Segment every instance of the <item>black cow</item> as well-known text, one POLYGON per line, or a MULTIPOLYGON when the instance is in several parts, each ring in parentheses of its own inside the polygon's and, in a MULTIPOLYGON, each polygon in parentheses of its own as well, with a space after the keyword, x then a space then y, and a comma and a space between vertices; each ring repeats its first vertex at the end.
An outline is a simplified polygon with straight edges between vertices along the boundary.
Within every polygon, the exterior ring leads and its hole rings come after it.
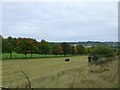
POLYGON ((67 62, 69 62, 69 58, 68 58, 64 60, 67 62))
POLYGON ((88 56, 88 62, 90 62, 92 58, 92 56, 88 56))
POLYGON ((91 59, 93 61, 97 61, 98 59, 98 57, 94 55, 90 56, 88 56, 88 62, 91 62, 91 59))

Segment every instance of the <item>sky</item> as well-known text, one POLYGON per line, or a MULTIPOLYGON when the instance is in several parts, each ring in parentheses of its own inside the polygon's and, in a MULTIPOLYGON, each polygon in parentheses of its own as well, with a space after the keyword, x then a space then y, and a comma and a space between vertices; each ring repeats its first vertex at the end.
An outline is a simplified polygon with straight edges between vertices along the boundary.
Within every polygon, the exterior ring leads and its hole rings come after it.
POLYGON ((26 37, 33 38, 40 42, 41 38, 51 42, 61 42, 65 41, 67 42, 71 42, 76 41, 74 42, 81 41, 118 41, 118 3, 116 2, 6 2, 2 3, 2 34, 6 39, 8 36, 17 37, 26 37))

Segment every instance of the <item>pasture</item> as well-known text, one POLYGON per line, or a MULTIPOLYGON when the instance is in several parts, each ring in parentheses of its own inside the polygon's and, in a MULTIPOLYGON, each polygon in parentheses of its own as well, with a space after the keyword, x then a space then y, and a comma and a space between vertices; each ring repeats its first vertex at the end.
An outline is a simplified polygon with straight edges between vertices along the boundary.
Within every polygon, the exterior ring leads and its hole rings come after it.
POLYGON ((16 60, 18 59, 10 60, 2 60, 2 81, 3 79, 2 84, 4 87, 15 88, 27 88, 28 86, 28 82, 24 75, 20 72, 23 71, 24 71, 29 78, 31 82, 31 86, 34 88, 117 88, 118 86, 118 62, 117 58, 113 58, 117 60, 115 60, 101 65, 97 65, 88 63, 87 56, 73 56, 75 57, 70 57, 52 58, 45 58, 27 59, 22 59, 16 60), (64 60, 65 58, 69 58, 70 60, 69 62, 65 62, 64 60))
MULTIPOLYGON (((12 53, 12 59, 25 59, 25 55, 23 54, 12 53)), ((32 54, 32 57, 31 56, 31 54, 27 54, 26 57, 27 58, 42 58, 45 57, 43 54, 32 54)), ((2 57, 2 59, 10 59, 10 54, 8 53, 2 53, 4 54, 0 54, 0 57, 2 57)), ((56 55, 58 56, 52 55, 46 55, 46 59, 47 58, 51 58, 60 57, 64 57, 64 55, 56 55)), ((69 56, 71 55, 66 55, 69 56)))
MULTIPOLYGON (((21 58, 21 59, 25 58, 25 55, 23 54, 12 53, 12 59, 17 59, 21 58)), ((10 59, 10 53, 3 53, 1 54, 2 58, 3 59, 10 59)), ((37 57, 36 58, 41 56, 42 58, 42 55, 38 55, 36 54, 34 55, 33 53, 33 57, 37 57)), ((27 58, 31 58, 31 55, 29 54, 27 54, 27 58)))

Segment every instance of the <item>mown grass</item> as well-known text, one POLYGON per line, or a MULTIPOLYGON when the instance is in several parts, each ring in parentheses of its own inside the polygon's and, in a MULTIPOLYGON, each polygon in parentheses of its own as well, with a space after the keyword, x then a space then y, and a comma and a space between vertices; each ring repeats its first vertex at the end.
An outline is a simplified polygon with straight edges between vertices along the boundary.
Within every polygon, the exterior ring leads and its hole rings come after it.
MULTIPOLYGON (((28 58, 43 58, 43 57, 50 58, 54 58, 58 57, 56 58, 60 57, 64 57, 64 55, 56 55, 58 56, 52 55, 48 55, 44 56, 43 54, 32 54, 32 57, 31 56, 31 54, 27 54, 26 57, 26 58, 30 59, 28 58)), ((25 59, 25 55, 23 54, 12 53, 12 59, 25 59)), ((1 56, 3 60, 6 59, 10 59, 10 53, 2 53, 4 54, 0 54, 0 58, 1 56)), ((69 56, 71 55, 66 55, 69 56)))
POLYGON ((29 78, 31 82, 32 87, 35 88, 117 88, 118 86, 118 68, 117 64, 118 62, 117 58, 115 58, 116 60, 100 65, 91 64, 87 62, 87 56, 77 56, 73 57, 69 57, 70 58, 70 62, 65 62, 64 59, 68 57, 59 58, 47 58, 33 59, 27 60, 29 59, 13 60, 3 60, 2 64, 3 72, 2 74, 3 76, 2 80, 3 79, 2 83, 4 87, 19 88, 23 88, 28 87, 28 83, 25 77, 21 72, 21 70, 24 71, 29 78))

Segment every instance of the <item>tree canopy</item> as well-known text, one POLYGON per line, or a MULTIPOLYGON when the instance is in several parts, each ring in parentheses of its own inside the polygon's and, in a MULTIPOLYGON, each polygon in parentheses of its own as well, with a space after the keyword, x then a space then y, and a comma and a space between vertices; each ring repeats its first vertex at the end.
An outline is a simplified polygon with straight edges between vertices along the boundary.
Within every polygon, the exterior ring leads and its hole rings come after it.
POLYGON ((71 52, 71 47, 68 43, 64 42, 61 44, 64 55, 66 56, 66 54, 70 54, 71 52))
POLYGON ((81 54, 81 55, 85 53, 85 47, 82 45, 80 44, 76 46, 77 52, 77 54, 81 54))
POLYGON ((41 40, 41 43, 40 41, 38 46, 39 52, 40 54, 44 54, 45 55, 50 54, 50 47, 49 43, 44 40, 41 40))
POLYGON ((34 49, 35 40, 30 38, 20 38, 17 40, 17 44, 16 51, 17 53, 21 53, 25 54, 25 56, 26 58, 26 54, 30 53, 31 55, 33 53, 34 49))
POLYGON ((53 45, 52 48, 52 54, 59 55, 57 54, 62 54, 63 53, 62 48, 60 44, 55 44, 57 45, 53 45))
POLYGON ((113 50, 110 46, 106 45, 97 45, 96 47, 92 48, 92 52, 90 53, 95 54, 101 57, 109 57, 114 55, 114 51, 113 50))

